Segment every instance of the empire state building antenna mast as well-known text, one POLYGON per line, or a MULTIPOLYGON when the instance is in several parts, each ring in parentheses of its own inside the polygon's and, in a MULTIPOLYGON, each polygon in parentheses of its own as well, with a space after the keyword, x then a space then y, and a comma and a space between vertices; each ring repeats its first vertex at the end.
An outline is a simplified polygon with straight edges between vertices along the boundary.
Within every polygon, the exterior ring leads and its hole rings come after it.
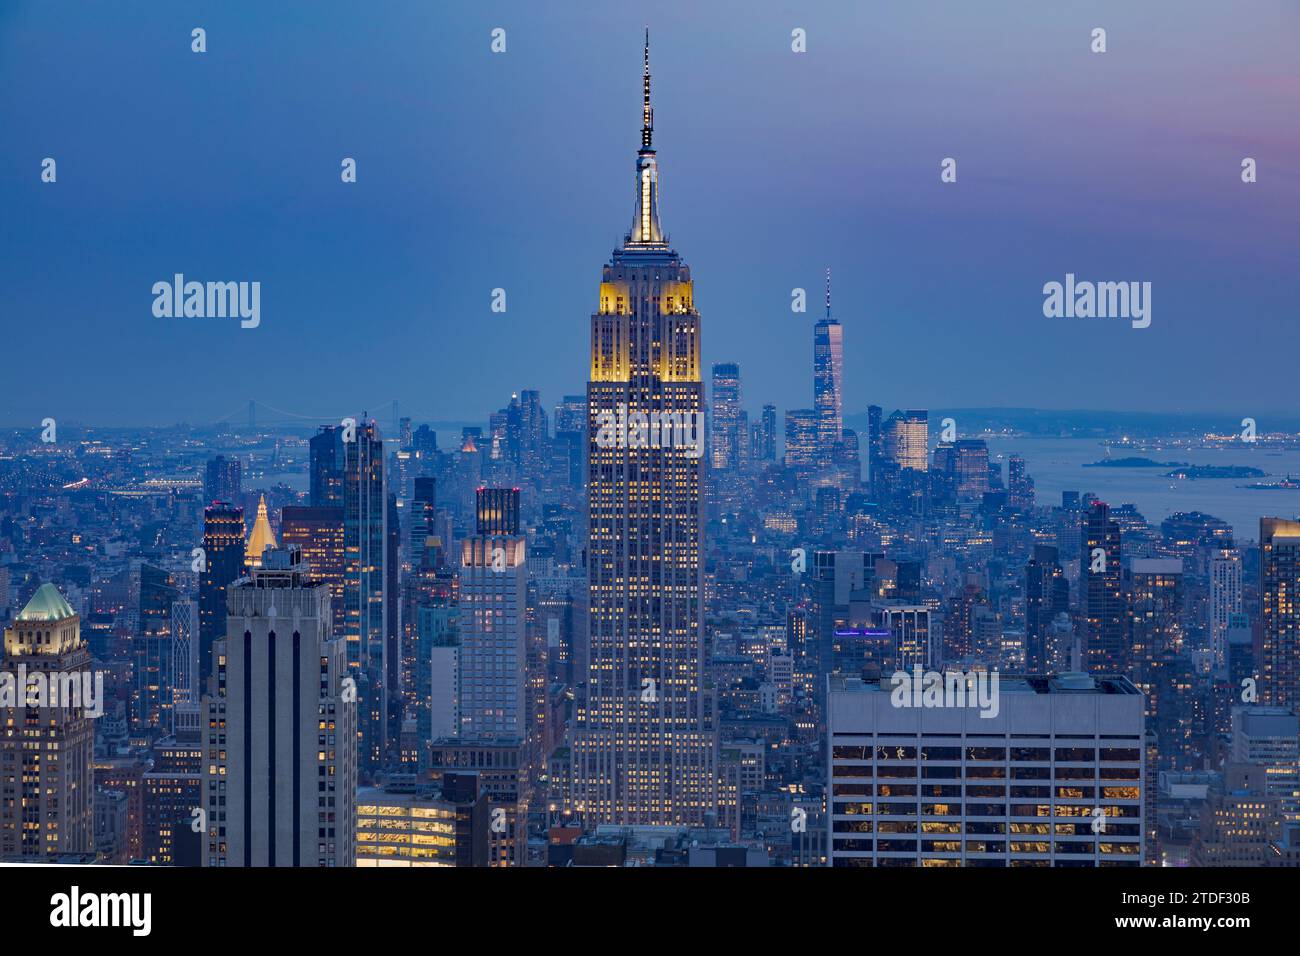
POLYGON ((653 112, 651 105, 651 79, 649 55, 649 33, 647 25, 645 32, 643 91, 642 152, 652 152, 653 112))
POLYGON ((658 176, 656 152, 652 144, 654 111, 651 105, 651 79, 649 55, 649 32, 647 27, 645 33, 645 42, 643 60, 643 110, 640 148, 637 155, 637 192, 633 226, 626 235, 625 247, 637 247, 656 250, 666 248, 665 237, 659 221, 658 208, 658 176))

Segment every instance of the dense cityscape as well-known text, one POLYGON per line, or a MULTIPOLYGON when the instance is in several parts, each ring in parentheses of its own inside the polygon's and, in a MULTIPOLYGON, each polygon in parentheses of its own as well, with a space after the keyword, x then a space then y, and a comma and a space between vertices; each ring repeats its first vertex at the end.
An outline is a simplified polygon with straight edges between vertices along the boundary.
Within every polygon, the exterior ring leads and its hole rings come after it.
MULTIPOLYGON (((566 333, 591 370, 568 394, 543 395, 534 381, 503 382, 499 407, 470 423, 405 414, 397 401, 322 419, 251 399, 217 423, 129 427, 50 419, 0 429, 0 863, 189 867, 1300 867, 1300 517, 1292 468, 1300 431, 1232 413, 1196 416, 908 407, 910 395, 880 395, 864 409, 846 408, 846 331, 831 269, 812 295, 799 288, 806 352, 788 357, 788 374, 806 381, 807 407, 778 409, 696 310, 695 276, 662 224, 649 30, 640 65, 640 128, 631 226, 594 279, 594 311, 566 333)), ((215 292, 180 276, 155 291, 171 319, 215 292)))

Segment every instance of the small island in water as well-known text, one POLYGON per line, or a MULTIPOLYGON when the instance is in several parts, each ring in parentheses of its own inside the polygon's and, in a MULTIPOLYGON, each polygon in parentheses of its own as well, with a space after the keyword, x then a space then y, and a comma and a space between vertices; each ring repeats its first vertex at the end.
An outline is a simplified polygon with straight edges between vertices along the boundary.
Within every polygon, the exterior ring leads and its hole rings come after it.
POLYGON ((1091 463, 1085 463, 1082 467, 1146 468, 1180 468, 1187 467, 1187 463, 1181 462, 1162 462, 1142 457, 1126 457, 1122 458, 1107 458, 1091 463))
POLYGON ((1255 478, 1264 477, 1267 473, 1260 469, 1247 466, 1183 466, 1167 473, 1162 477, 1186 479, 1211 478, 1255 478))

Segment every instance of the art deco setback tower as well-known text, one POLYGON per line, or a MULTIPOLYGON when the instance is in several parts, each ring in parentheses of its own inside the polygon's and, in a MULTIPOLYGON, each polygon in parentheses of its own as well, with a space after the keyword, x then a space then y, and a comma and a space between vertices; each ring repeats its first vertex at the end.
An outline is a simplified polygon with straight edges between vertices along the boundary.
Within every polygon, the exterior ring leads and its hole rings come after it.
POLYGON ((214 645, 215 693, 204 696, 204 804, 207 827, 202 858, 204 866, 353 866, 355 858, 355 801, 357 778, 356 704, 343 681, 349 675, 346 640, 334 634, 328 586, 311 577, 299 550, 268 550, 250 576, 232 583, 228 591, 227 635, 214 645))
POLYGON ((80 619, 52 583, 43 584, 4 633, 3 668, 19 688, 16 699, 33 705, 0 708, 0 859, 15 860, 94 852, 94 832, 92 755, 94 743, 93 711, 88 709, 87 682, 92 666, 90 650, 80 634, 80 619), (47 687, 44 697, 32 689, 47 687))
POLYGON ((700 824, 715 808, 715 745, 711 710, 702 680, 701 526, 700 511, 701 445, 650 448, 600 440, 599 416, 655 412, 682 416, 698 424, 702 411, 700 318, 694 307, 691 272, 668 243, 659 222, 647 34, 645 57, 642 145, 636 161, 637 193, 633 226, 602 272, 598 311, 592 316, 591 369, 588 396, 590 654, 585 692, 579 695, 573 747, 574 803, 587 824, 700 824))

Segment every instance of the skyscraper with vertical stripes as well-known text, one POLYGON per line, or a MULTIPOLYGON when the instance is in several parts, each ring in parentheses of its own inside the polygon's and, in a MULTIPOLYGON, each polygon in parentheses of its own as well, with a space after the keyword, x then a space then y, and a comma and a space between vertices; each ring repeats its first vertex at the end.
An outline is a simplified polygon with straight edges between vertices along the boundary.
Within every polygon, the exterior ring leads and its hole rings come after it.
POLYGON ((227 635, 214 645, 215 677, 211 693, 203 698, 204 767, 203 866, 353 866, 355 861, 355 800, 357 780, 356 696, 347 689, 348 666, 346 640, 334 634, 328 586, 310 576, 299 549, 266 550, 262 564, 228 588, 227 635))
POLYGON ((637 413, 682 416, 687 422, 702 420, 700 316, 695 308, 691 272, 667 241, 658 217, 658 169, 652 134, 648 32, 645 51, 641 147, 636 160, 636 198, 633 225, 603 271, 597 310, 591 317, 591 368, 588 388, 589 660, 585 683, 578 692, 572 756, 574 807, 586 824, 701 824, 716 810, 715 741, 711 703, 702 668, 701 513, 702 439, 697 448, 675 443, 609 442, 600 422, 637 413))

